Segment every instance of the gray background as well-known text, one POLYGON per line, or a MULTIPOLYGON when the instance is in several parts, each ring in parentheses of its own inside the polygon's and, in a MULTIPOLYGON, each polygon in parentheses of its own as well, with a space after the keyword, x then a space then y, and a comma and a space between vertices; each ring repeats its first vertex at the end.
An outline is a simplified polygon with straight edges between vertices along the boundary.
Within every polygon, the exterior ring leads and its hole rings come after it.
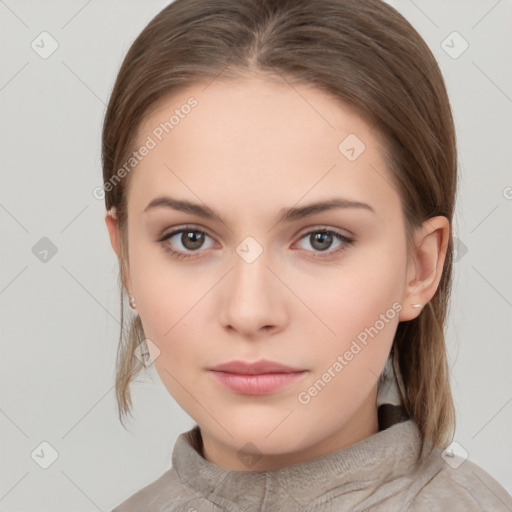
MULTIPOLYGON (((2 442, 0 492, 0 511, 108 511, 137 490, 153 481, 170 467, 172 447, 177 436, 194 424, 167 392, 155 373, 140 378, 134 389, 134 417, 125 432, 116 417, 114 386, 114 367, 119 325, 117 265, 104 222, 104 203, 94 198, 91 191, 102 182, 100 159, 101 125, 107 99, 123 56, 138 33, 168 1, 100 0, 35 1, 0 0, 2 59, 0 80, 2 164, 0 207, 1 241, 0 309, 2 349, 0 423, 2 442), (59 44, 55 52, 44 59, 30 45, 40 42, 44 30, 59 44), (59 456, 46 470, 39 466, 52 460, 48 442, 59 456)), ((469 454, 469 459, 480 465, 512 493, 512 371, 512 288, 511 284, 512 236, 511 114, 512 108, 512 0, 449 1, 395 0, 391 2, 414 25, 433 50, 445 76, 455 116, 459 148, 459 194, 454 228, 459 250, 455 269, 453 299, 447 334, 458 423, 455 439, 469 454), (464 41, 449 36, 455 30, 470 44, 465 52, 455 58, 464 41)), ((50 39, 45 39, 44 48, 50 50, 50 39)))

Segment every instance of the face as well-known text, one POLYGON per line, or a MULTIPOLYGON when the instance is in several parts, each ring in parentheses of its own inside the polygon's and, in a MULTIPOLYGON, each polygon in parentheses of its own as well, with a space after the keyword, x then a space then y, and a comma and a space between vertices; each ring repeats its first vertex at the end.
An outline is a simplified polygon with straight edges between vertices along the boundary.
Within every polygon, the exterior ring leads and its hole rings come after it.
POLYGON ((239 454, 252 451, 261 457, 251 469, 270 468, 314 457, 357 441, 377 431, 376 393, 378 379, 390 350, 397 325, 404 316, 408 264, 406 250, 405 227, 399 197, 385 164, 378 134, 354 112, 315 88, 257 77, 194 86, 161 102, 145 119, 138 133, 137 149, 144 145, 149 148, 131 173, 128 195, 128 290, 134 297, 146 336, 160 351, 153 364, 169 392, 202 429, 205 458, 225 468, 248 469, 239 454), (234 361, 252 363, 264 360, 279 363, 298 371, 270 375, 270 368, 258 370, 266 375, 240 376, 241 370, 211 371, 218 365, 234 361))

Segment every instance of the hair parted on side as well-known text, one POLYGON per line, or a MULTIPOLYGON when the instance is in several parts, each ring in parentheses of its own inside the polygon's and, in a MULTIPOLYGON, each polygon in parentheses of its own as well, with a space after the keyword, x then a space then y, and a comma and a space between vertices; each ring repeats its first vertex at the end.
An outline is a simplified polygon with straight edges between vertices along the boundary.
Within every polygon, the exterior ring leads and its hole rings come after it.
MULTIPOLYGON (((422 440, 430 440, 433 446, 447 447, 453 435, 455 417, 450 385, 444 331, 451 290, 453 255, 452 223, 456 191, 457 159, 454 123, 444 81, 438 65, 426 43, 406 19, 391 6, 379 0, 176 0, 154 17, 132 44, 121 66, 111 94, 104 121, 102 137, 103 182, 108 182, 133 151, 138 128, 157 102, 195 83, 216 79, 231 80, 254 74, 266 75, 316 87, 355 109, 361 117, 373 125, 377 134, 385 141, 386 153, 384 157, 401 199, 409 251, 413 249, 413 231, 432 216, 443 215, 450 221, 450 236, 441 279, 436 293, 417 318, 399 323, 391 352, 408 415, 418 424, 422 440)), ((134 355, 135 348, 145 337, 139 316, 132 319, 127 333, 124 327, 125 312, 123 296, 128 259, 127 220, 127 192, 130 180, 130 174, 115 186, 105 189, 106 210, 115 207, 121 235, 120 276, 122 325, 117 356, 116 393, 120 421, 131 410, 130 383, 144 366, 134 355)))

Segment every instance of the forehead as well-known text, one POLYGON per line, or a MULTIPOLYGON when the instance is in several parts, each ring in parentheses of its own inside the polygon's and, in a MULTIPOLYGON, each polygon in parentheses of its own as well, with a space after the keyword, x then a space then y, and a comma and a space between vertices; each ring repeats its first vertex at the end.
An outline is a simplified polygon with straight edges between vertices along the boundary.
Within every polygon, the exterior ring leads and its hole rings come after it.
POLYGON ((208 83, 198 83, 163 98, 150 108, 139 128, 138 141, 160 128, 164 129, 163 137, 181 142, 180 134, 190 143, 208 145, 226 151, 251 137, 254 143, 247 147, 237 146, 237 153, 258 153, 258 143, 266 147, 279 146, 287 149, 286 141, 293 143, 298 141, 307 142, 317 145, 322 142, 336 150, 339 136, 355 133, 362 139, 375 138, 378 134, 370 133, 371 128, 354 109, 333 96, 310 85, 296 84, 281 79, 258 76, 250 78, 233 79, 228 81, 218 79, 208 83), (168 129, 163 128, 166 122, 173 126, 166 125, 168 129))
POLYGON ((238 198, 245 206, 263 207, 262 200, 269 204, 279 202, 279 207, 295 203, 305 196, 310 201, 336 191, 343 195, 367 202, 397 202, 398 198, 383 158, 384 147, 376 131, 351 108, 315 87, 260 77, 195 84, 158 102, 146 116, 139 129, 136 149, 151 140, 152 148, 136 167, 131 177, 130 200, 141 212, 151 199, 165 191, 174 196, 179 195, 194 199, 204 197, 221 205, 228 198, 235 204, 238 198))

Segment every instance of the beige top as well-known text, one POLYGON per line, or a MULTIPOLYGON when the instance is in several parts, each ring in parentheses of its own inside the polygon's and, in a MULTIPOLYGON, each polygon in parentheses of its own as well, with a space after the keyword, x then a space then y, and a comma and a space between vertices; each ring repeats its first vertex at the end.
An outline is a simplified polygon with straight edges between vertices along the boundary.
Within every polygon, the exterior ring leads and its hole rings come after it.
POLYGON ((463 459, 448 458, 450 465, 442 457, 442 452, 438 447, 418 465, 415 464, 420 446, 418 427, 411 419, 396 424, 348 447, 311 459, 272 470, 242 471, 221 468, 205 459, 195 441, 196 428, 181 434, 176 441, 172 455, 172 467, 159 478, 115 508, 112 512, 289 512, 302 511, 315 512, 366 511, 397 512, 416 511, 435 512, 512 511, 512 498, 501 485, 482 469, 467 459, 455 468, 463 459))

